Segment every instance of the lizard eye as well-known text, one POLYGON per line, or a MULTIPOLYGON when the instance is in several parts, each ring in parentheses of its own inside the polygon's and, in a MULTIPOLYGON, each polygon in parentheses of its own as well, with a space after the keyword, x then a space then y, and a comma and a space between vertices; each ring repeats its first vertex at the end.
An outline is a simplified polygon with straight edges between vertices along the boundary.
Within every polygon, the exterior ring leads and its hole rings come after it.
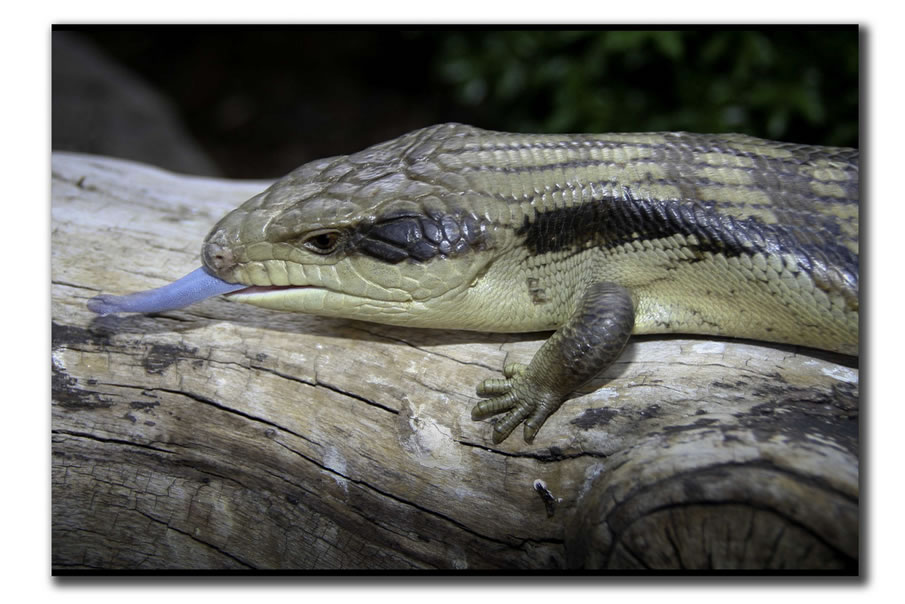
POLYGON ((303 242, 303 245, 310 250, 320 254, 329 254, 335 250, 340 240, 340 232, 333 230, 315 232, 308 235, 303 242))

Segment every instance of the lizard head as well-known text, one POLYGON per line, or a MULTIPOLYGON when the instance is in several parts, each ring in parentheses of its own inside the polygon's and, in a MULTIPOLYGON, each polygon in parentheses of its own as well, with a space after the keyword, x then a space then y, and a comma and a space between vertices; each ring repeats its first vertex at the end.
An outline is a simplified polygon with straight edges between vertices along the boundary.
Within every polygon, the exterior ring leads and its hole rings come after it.
POLYGON ((301 166, 220 220, 205 239, 201 255, 206 269, 222 280, 252 286, 228 295, 236 300, 268 308, 390 323, 418 324, 418 316, 434 311, 439 299, 451 303, 472 284, 488 262, 493 241, 491 220, 478 212, 482 204, 467 203, 468 186, 448 181, 456 175, 438 165, 439 146, 447 144, 456 127, 448 125, 417 131, 352 155, 324 159, 301 166))

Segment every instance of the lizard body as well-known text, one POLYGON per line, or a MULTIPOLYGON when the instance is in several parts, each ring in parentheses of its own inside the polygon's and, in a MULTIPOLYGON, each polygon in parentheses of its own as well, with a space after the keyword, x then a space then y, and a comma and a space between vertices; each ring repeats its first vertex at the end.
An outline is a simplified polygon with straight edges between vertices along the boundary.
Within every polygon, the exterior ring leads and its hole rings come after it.
POLYGON ((204 241, 200 277, 178 281, 196 289, 191 299, 166 288, 134 298, 101 296, 89 304, 97 313, 162 310, 222 292, 236 300, 270 308, 408 326, 507 332, 556 330, 527 366, 507 366, 504 379, 487 380, 477 388, 484 399, 471 413, 475 419, 506 413, 494 426, 493 441, 502 441, 522 422, 527 442, 570 393, 615 360, 632 334, 687 333, 746 338, 808 346, 850 354, 858 354, 858 150, 778 143, 741 135, 704 135, 684 133, 537 135, 492 132, 457 124, 444 124, 419 130, 351 155, 323 159, 303 165, 223 218, 204 241))

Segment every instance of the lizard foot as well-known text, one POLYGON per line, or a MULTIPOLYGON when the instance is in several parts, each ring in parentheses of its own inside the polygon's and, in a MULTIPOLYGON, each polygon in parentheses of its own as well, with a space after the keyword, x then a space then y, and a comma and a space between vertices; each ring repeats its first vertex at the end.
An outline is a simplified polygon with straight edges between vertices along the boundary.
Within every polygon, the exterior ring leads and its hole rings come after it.
POLYGON ((509 364, 504 367, 503 373, 505 377, 487 379, 476 387, 478 396, 490 397, 476 405, 472 410, 472 420, 480 420, 503 413, 507 414, 494 425, 492 439, 494 443, 499 443, 506 439, 518 425, 524 421, 524 440, 528 443, 532 442, 537 432, 550 415, 562 404, 562 398, 547 391, 533 380, 527 366, 522 364, 509 364))
POLYGON ((478 396, 491 397, 477 404, 472 411, 472 419, 479 420, 505 412, 503 418, 494 425, 492 439, 495 444, 507 438, 520 423, 524 422, 524 440, 530 443, 549 416, 559 408, 568 395, 612 363, 621 353, 634 328, 634 303, 628 290, 620 285, 605 281, 597 281, 587 285, 570 318, 538 349, 529 366, 513 364, 504 368, 505 379, 492 379, 484 381, 477 389, 478 396))

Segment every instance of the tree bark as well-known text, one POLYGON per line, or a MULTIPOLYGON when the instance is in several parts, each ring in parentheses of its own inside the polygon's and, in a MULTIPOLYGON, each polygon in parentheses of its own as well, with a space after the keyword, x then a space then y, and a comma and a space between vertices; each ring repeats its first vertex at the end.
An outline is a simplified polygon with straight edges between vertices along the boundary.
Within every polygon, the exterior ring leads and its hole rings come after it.
POLYGON ((470 420, 477 382, 497 375, 505 362, 527 362, 548 334, 509 335, 410 329, 276 312, 215 298, 182 310, 149 315, 93 316, 84 303, 99 292, 119 294, 161 286, 199 267, 200 241, 219 218, 267 184, 179 176, 125 161, 59 152, 52 159, 52 565, 58 574, 76 569, 671 569, 675 568, 830 569, 858 571, 858 372, 855 360, 792 347, 689 337, 633 338, 622 357, 553 415, 530 446, 516 434, 500 445, 491 444, 489 423, 470 420))

